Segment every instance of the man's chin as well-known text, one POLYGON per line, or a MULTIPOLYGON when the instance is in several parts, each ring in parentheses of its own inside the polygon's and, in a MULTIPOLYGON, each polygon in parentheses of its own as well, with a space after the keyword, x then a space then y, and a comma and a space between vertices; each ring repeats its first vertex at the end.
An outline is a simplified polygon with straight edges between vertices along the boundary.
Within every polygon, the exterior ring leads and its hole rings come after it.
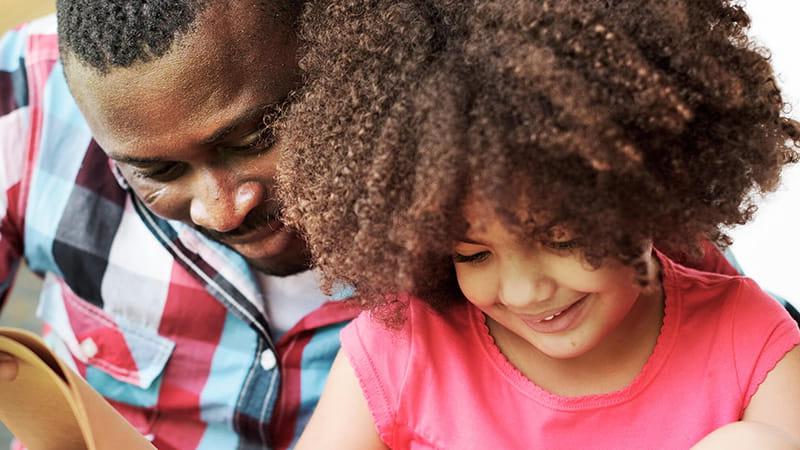
POLYGON ((244 243, 227 244, 242 255, 251 265, 263 273, 279 276, 286 276, 301 272, 310 268, 311 262, 310 254, 302 238, 295 232, 288 229, 282 229, 265 237, 244 243))

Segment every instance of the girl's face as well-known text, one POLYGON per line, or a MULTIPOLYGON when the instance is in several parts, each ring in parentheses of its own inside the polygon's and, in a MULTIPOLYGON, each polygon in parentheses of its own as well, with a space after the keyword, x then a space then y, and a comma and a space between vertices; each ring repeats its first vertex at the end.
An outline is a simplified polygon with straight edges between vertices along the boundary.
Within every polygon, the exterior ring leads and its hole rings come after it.
POLYGON ((515 334, 547 356, 559 359, 576 358, 592 350, 620 324, 636 303, 642 290, 635 282, 635 271, 631 268, 610 260, 595 270, 584 261, 575 247, 574 237, 565 232, 556 232, 553 240, 547 243, 521 242, 506 229, 490 208, 482 208, 481 202, 471 202, 465 213, 471 229, 455 246, 454 260, 458 283, 465 297, 494 321, 515 334))

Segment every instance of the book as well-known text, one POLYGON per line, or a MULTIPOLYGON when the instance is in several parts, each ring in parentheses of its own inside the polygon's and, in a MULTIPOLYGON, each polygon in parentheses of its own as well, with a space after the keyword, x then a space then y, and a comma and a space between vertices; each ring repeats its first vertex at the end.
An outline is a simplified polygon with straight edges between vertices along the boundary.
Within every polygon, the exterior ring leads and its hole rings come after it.
POLYGON ((0 381, 0 421, 30 450, 119 450, 150 450, 156 448, 80 376, 54 354, 37 335, 21 329, 0 327, 0 351, 16 357, 19 362, 19 369, 16 377, 11 381, 0 381))

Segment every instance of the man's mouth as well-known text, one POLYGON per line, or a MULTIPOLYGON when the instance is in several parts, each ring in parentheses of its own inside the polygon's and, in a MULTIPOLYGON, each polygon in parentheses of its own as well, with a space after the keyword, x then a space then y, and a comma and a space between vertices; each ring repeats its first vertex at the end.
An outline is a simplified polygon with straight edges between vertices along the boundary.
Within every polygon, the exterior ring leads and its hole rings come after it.
POLYGON ((235 245, 249 242, 260 239, 279 231, 284 227, 277 212, 271 211, 260 211, 249 214, 240 226, 233 230, 226 232, 220 232, 203 228, 197 228, 205 235, 214 240, 222 242, 229 245, 235 245))

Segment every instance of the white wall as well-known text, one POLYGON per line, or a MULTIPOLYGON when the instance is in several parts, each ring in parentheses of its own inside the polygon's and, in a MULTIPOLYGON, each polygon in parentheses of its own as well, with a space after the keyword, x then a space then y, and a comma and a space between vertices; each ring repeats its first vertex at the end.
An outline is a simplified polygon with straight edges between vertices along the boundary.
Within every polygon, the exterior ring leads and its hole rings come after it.
MULTIPOLYGON (((754 221, 731 231, 734 240, 733 251, 747 274, 756 280, 765 288, 785 297, 800 307, 800 164, 789 168, 784 173, 782 187, 763 201, 754 221)), ((750 34, 761 44, 771 50, 773 65, 786 100, 794 106, 790 115, 800 121, 800 51, 798 45, 800 38, 797 23, 800 18, 800 0, 751 0, 744 5, 753 22, 750 34)))

